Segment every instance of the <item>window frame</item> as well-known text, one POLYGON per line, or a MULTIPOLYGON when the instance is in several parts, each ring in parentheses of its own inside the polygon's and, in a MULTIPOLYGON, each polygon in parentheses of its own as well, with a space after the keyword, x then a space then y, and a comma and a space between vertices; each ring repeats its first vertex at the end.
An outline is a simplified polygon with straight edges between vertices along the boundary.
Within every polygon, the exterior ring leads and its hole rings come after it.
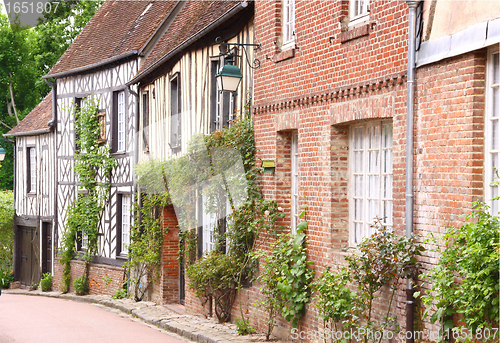
POLYGON ((169 98, 170 104, 169 108, 170 112, 170 137, 169 144, 172 150, 176 150, 181 148, 182 131, 181 122, 182 103, 181 92, 181 82, 180 73, 176 72, 170 77, 169 82, 169 98), (177 125, 174 131, 174 123, 177 125), (175 91, 173 85, 175 84, 175 91))
POLYGON ((295 18, 296 20, 295 11, 295 0, 283 0, 282 11, 282 49, 294 48, 295 44, 295 18))
POLYGON ((498 63, 500 60, 499 50, 497 46, 488 50, 486 65, 485 118, 485 134, 484 146, 485 150, 484 165, 484 189, 485 201, 490 207, 490 213, 498 216, 500 207, 500 200, 493 201, 492 198, 500 195, 500 187, 490 185, 495 176, 493 171, 495 159, 491 156, 496 155, 496 163, 499 174, 500 172, 500 109, 495 110, 494 105, 500 106, 500 67, 498 63), (493 122, 496 122, 496 141, 494 138, 494 126, 493 122), (497 72, 498 80, 494 80, 495 67, 497 72), (499 61, 495 65, 494 56, 498 56, 499 61), (489 143, 497 145, 495 146, 490 146, 489 143), (498 115, 494 116, 495 112, 498 115))
POLYGON ((220 89, 215 77, 221 65, 221 60, 225 65, 225 57, 221 58, 217 57, 217 58, 212 59, 210 65, 211 69, 210 112, 210 133, 221 129, 225 126, 230 127, 235 118, 234 117, 236 100, 237 94, 230 92, 222 92, 220 89))
POLYGON ((37 161, 36 146, 32 145, 26 146, 27 154, 27 161, 26 159, 27 167, 27 194, 36 194, 37 192, 36 187, 37 189, 37 175, 36 171, 37 167, 37 161))
POLYGON ((124 152, 126 149, 126 108, 125 91, 118 91, 117 94, 117 152, 124 152), (122 97, 122 99, 119 98, 122 97))
POLYGON ((362 0, 363 4, 356 9, 356 7, 355 9, 357 2, 359 5, 359 0, 349 0, 349 26, 353 26, 358 24, 364 22, 368 21, 370 16, 370 0, 362 0), (360 13, 355 14, 353 13, 358 10, 360 11, 360 13))
POLYGON ((382 217, 384 225, 392 227, 393 223, 393 187, 393 131, 392 120, 371 120, 354 124, 349 127, 349 134, 348 138, 349 154, 348 166, 349 174, 349 245, 354 246, 358 244, 365 238, 369 237, 374 231, 370 226, 373 222, 375 217, 382 217), (378 147, 369 147, 369 135, 368 130, 373 127, 379 129, 378 147), (378 172, 368 169, 369 163, 370 152, 378 152, 378 157, 376 163, 378 163, 378 172), (371 201, 378 201, 377 212, 379 213, 369 220, 370 211, 368 204, 371 201), (362 146, 356 148, 355 141, 355 130, 358 128, 363 128, 363 134, 361 138, 362 146), (375 181, 378 177, 378 187, 374 188, 377 197, 370 193, 370 175, 375 181), (362 152, 360 160, 361 164, 360 171, 357 170, 356 157, 356 152, 362 152), (390 140, 384 142, 385 135, 384 128, 390 125, 390 140), (356 185, 356 176, 361 176, 361 182, 358 188, 356 185), (356 200, 361 200, 361 206, 356 209, 356 200), (390 216, 383 218, 384 212, 390 212, 390 216), (356 218, 357 212, 361 212, 360 219, 356 218), (389 178, 390 187, 387 187, 386 179, 389 178), (360 229, 357 229, 356 223, 360 225, 360 229), (385 205, 389 205, 389 210, 386 209, 385 205), (390 168, 384 172, 384 167, 390 168), (355 192, 360 188, 360 193, 355 192), (383 144, 391 144, 388 146, 383 144))
POLYGON ((128 253, 128 247, 130 244, 130 235, 132 224, 131 205, 132 207, 132 198, 131 194, 127 193, 118 193, 117 196, 116 206, 117 210, 116 237, 116 257, 126 257, 128 253), (123 200, 128 199, 128 202, 123 200))
POLYGON ((143 151, 148 153, 149 149, 149 91, 143 91, 142 94, 142 120, 143 142, 143 151))

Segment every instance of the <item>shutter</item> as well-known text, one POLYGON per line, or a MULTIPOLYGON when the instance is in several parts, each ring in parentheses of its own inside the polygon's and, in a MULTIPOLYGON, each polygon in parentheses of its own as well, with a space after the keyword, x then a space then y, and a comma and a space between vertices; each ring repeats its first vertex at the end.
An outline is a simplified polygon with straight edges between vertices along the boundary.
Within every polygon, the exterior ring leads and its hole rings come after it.
POLYGON ((217 119, 217 87, 216 76, 218 69, 218 65, 219 65, 218 61, 211 61, 211 75, 210 104, 210 132, 216 131, 217 127, 216 123, 217 119))

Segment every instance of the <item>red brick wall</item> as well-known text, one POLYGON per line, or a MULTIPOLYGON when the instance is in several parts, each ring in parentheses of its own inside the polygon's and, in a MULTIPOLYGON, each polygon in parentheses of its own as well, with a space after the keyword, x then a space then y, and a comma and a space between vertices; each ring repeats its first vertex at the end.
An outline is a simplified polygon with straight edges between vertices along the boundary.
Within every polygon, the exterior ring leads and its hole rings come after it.
MULTIPOLYGON (((346 16, 346 1, 304 1, 296 0, 296 48, 292 54, 283 54, 275 43, 281 6, 271 1, 256 1, 255 40, 263 45, 256 53, 262 64, 255 72, 253 109, 258 158, 276 160, 276 174, 263 174, 261 185, 267 198, 277 200, 287 214, 285 221, 289 223, 289 158, 286 138, 289 130, 297 129, 299 134, 299 190, 301 201, 308 206, 306 217, 308 221, 309 259, 313 261, 317 276, 327 266, 343 264, 342 248, 348 245, 349 212, 348 207, 348 127, 355 122, 371 119, 393 119, 393 219, 396 232, 402 236, 405 231, 406 106, 407 6, 404 1, 375 1, 370 4, 370 20, 366 34, 349 31, 341 22, 346 16)), ((470 212, 472 201, 482 196, 484 88, 484 51, 447 60, 418 69, 417 76, 415 123, 415 175, 415 229, 416 233, 441 232, 448 224, 460 225, 464 219, 458 215, 470 212)), ((266 319, 262 311, 251 305, 260 296, 256 282, 250 290, 244 290, 251 324, 264 330, 266 319)), ((300 330, 314 330, 323 325, 317 318, 317 311, 310 305, 306 316, 300 323, 300 330)), ((405 297, 403 284, 396 303, 399 324, 404 328, 405 297)), ((436 256, 428 253, 421 257, 426 269, 436 262, 436 256)), ((279 334, 283 338, 288 337, 291 327, 281 320, 279 334)), ((387 304, 387 297, 383 295, 377 304, 376 311, 380 316, 387 304)))
POLYGON ((162 211, 162 225, 164 232, 162 251, 161 272, 160 277, 153 287, 152 300, 158 303, 179 303, 180 299, 179 286, 179 263, 178 259, 179 247, 179 228, 173 205, 164 207, 162 211))
MULTIPOLYGON (((90 294, 95 294, 114 295, 118 289, 122 288, 123 282, 126 278, 126 276, 124 268, 100 264, 90 263, 89 282, 90 294)), ((84 275, 85 270, 83 261, 73 260, 71 263, 71 280, 69 292, 73 294, 74 290, 73 283, 76 278, 84 275)), ((58 291, 62 291, 62 274, 64 267, 57 259, 54 264, 55 269, 53 277, 53 290, 58 291)))

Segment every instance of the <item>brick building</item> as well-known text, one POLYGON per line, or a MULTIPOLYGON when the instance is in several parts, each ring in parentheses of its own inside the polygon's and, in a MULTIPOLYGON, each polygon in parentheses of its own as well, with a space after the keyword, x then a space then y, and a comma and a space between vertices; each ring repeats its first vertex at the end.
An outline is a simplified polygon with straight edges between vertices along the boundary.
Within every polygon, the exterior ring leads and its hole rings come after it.
MULTIPOLYGON (((464 219, 459 215, 471 212, 473 200, 483 200, 498 208, 489 199, 497 193, 489 184, 497 160, 498 77, 499 7, 488 1, 473 5, 469 2, 427 1, 257 1, 255 5, 255 41, 263 45, 256 55, 263 64, 255 71, 253 112, 259 158, 275 160, 275 173, 263 176, 262 185, 266 197, 276 200, 286 213, 284 223, 294 232, 301 206, 306 205, 308 253, 317 275, 327 266, 341 265, 346 248, 354 246, 372 233, 371 224, 378 215, 401 236, 409 229, 421 235, 431 232, 443 232, 446 225, 460 225, 464 219), (409 48, 410 7, 416 24, 414 32, 417 52, 415 57, 409 48), (415 60, 414 82, 408 82, 408 57, 415 60), (415 128, 407 137, 407 117, 415 128), (406 142, 415 141, 408 155, 406 142), (407 156, 413 160, 413 166, 407 163, 407 156), (411 180, 407 181, 407 164, 411 180)), ((259 296, 258 283, 243 292, 252 325, 264 331, 266 315, 251 305, 259 296)), ((299 325, 301 331, 314 331, 322 328, 316 309, 311 304, 299 325)), ((406 298, 404 285, 398 292, 395 308, 400 326, 405 329, 406 298)), ((290 337, 291 326, 282 319, 274 333, 283 338, 290 337)), ((425 269, 436 262, 436 257, 428 253, 421 257, 425 269)), ((382 296, 377 305, 379 310, 385 306, 382 296)))

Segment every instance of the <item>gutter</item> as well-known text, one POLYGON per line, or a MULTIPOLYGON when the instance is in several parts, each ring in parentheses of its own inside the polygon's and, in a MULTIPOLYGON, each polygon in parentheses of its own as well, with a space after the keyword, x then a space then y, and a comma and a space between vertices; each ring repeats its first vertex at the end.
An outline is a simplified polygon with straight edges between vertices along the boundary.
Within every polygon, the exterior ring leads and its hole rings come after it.
MULTIPOLYGON (((406 0, 409 9, 408 32, 408 55, 407 78, 407 101, 406 154, 406 237, 410 238, 413 233, 413 224, 414 218, 413 214, 414 204, 413 179, 414 140, 414 108, 415 86, 414 87, 415 78, 414 74, 415 70, 416 44, 415 45, 416 29, 416 9, 421 0, 406 0)), ((410 339, 406 334, 406 343, 414 343, 414 298, 413 279, 406 279, 406 331, 412 332, 410 339)))
POLYGON ((246 9, 249 3, 241 3, 237 5, 220 17, 200 31, 192 36, 188 39, 169 52, 142 72, 130 80, 126 85, 129 86, 138 82, 142 78, 150 74, 160 65, 171 58, 175 55, 180 52, 215 28, 221 25, 229 19, 240 12, 246 9))
POLYGON ((7 134, 2 135, 5 137, 11 137, 26 136, 30 136, 48 133, 49 133, 53 130, 50 128, 45 128, 47 129, 42 129, 26 132, 22 132, 7 134))
POLYGON ((81 73, 87 71, 98 68, 125 58, 130 57, 137 54, 138 50, 132 50, 127 52, 95 63, 90 65, 77 68, 53 74, 49 74, 41 77, 45 79, 52 78, 59 78, 67 76, 73 74, 81 73))

